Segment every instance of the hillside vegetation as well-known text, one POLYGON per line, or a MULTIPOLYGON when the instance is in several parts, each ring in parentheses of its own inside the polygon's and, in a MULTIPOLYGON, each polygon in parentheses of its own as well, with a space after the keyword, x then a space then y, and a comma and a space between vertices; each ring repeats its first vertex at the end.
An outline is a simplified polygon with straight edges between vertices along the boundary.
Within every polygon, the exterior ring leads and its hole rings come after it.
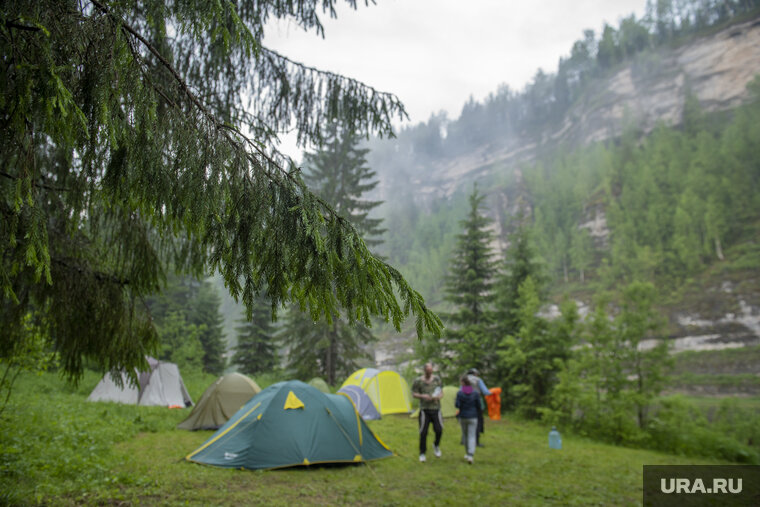
MULTIPOLYGON (((535 81, 518 94, 505 88, 482 103, 469 102, 455 121, 440 116, 401 132, 397 141, 376 144, 371 161, 387 184, 386 223, 388 231, 382 251, 442 314, 448 329, 441 342, 396 344, 394 365, 411 357, 401 347, 414 347, 413 359, 434 360, 450 380, 470 366, 478 366, 492 385, 503 387, 505 408, 612 442, 663 449, 677 449, 679 430, 706 447, 729 449, 730 409, 713 402, 709 419, 695 417, 703 403, 686 397, 654 401, 661 392, 718 396, 755 394, 759 388, 754 373, 737 363, 732 371, 704 372, 696 366, 724 347, 756 346, 760 341, 756 316, 760 308, 760 105, 760 78, 750 82, 738 108, 707 111, 686 83, 674 118, 662 118, 653 129, 638 123, 634 111, 622 116, 622 133, 588 144, 551 141, 567 113, 582 117, 607 79, 625 64, 641 70, 678 47, 686 48, 736 23, 755 29, 758 12, 751 9, 726 15, 722 5, 683 2, 683 13, 650 12, 644 20, 625 19, 617 30, 607 26, 599 39, 591 32, 574 46, 570 60, 563 59, 556 74, 537 73, 535 81), (478 251, 477 234, 467 202, 475 198, 474 181, 486 196, 483 213, 491 217, 489 247, 499 262, 495 273, 480 269, 487 261, 460 266, 462 257, 478 251), (518 139, 535 155, 502 159, 491 155, 518 139), (708 350, 680 358, 681 342, 696 335, 708 350), (465 295, 452 293, 453 281, 479 288, 465 295), (710 23, 696 23, 701 14, 709 13, 710 23), (530 245, 521 255, 520 238, 530 245), (391 186, 409 180, 405 188, 391 186)), ((738 439, 749 448, 729 452, 736 459, 756 460, 756 441, 751 430, 738 439)), ((757 420, 751 407, 747 420, 757 420)))

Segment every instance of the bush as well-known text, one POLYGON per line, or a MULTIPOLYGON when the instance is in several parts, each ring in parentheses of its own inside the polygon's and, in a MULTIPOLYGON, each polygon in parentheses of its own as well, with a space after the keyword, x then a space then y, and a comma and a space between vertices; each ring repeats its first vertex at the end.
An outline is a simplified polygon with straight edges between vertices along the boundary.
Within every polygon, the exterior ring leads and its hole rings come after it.
POLYGON ((760 449, 760 416, 757 411, 746 407, 741 407, 737 399, 733 398, 725 398, 721 402, 718 408, 715 412, 712 418, 712 424, 716 431, 730 436, 742 444, 755 449, 760 449))
MULTIPOLYGON (((741 463, 760 464, 760 454, 757 449, 760 442, 760 417, 754 410, 740 407, 735 399, 724 399, 710 421, 695 404, 677 395, 660 399, 644 429, 638 429, 631 404, 606 402, 599 404, 592 403, 590 398, 579 396, 573 405, 558 405, 555 410, 541 409, 543 420, 547 423, 572 428, 574 433, 598 440, 627 446, 648 448, 673 454, 714 458, 741 463)), ((563 399, 568 400, 573 393, 568 391, 558 393, 566 395, 563 399)))
MULTIPOLYGON (((647 446, 659 450, 675 454, 713 457, 735 462, 758 464, 760 460, 757 451, 737 439, 732 432, 726 430, 726 424, 730 424, 729 418, 723 419, 720 423, 711 425, 705 416, 691 403, 679 396, 672 396, 661 400, 657 413, 651 420, 647 428, 648 439, 647 446)), ((745 428, 753 428, 757 431, 760 421, 755 414, 745 428)))

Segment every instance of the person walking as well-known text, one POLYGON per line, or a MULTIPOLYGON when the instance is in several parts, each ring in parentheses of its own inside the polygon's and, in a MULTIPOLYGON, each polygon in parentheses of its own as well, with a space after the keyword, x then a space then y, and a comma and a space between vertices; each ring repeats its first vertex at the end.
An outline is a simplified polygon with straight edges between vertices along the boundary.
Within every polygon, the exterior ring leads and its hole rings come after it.
POLYGON ((484 406, 483 397, 491 394, 491 392, 480 377, 478 369, 474 368, 470 368, 467 373, 472 387, 477 396, 479 401, 477 405, 477 418, 478 424, 476 438, 476 445, 479 447, 485 447, 480 441, 480 436, 484 431, 484 418, 483 414, 484 406))
POLYGON ((478 411, 477 407, 480 405, 480 398, 473 388, 470 377, 466 374, 461 377, 461 387, 457 394, 455 405, 459 410, 459 419, 462 431, 462 438, 465 443, 466 449, 465 459, 469 464, 473 463, 476 444, 478 421, 477 417, 478 411))
POLYGON ((435 434, 433 449, 435 457, 441 457, 440 443, 443 429, 443 420, 440 408, 440 400, 443 396, 443 386, 440 377, 433 375, 433 363, 425 363, 424 368, 424 374, 413 381, 412 396, 420 400, 420 407, 418 419, 419 425, 419 461, 423 463, 426 461, 427 439, 428 428, 432 423, 435 434))

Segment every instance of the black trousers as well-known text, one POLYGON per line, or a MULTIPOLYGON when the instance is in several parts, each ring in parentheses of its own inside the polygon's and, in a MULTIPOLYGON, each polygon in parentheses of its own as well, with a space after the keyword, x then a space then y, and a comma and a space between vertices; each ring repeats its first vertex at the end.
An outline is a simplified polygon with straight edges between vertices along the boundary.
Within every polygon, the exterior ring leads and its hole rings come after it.
POLYGON ((439 446, 442 437, 443 423, 442 415, 440 410, 420 410, 418 418, 419 422, 419 431, 420 437, 419 444, 420 454, 425 454, 427 447, 427 436, 429 425, 432 423, 435 434, 434 446, 439 446))
POLYGON ((478 445, 480 442, 480 434, 484 432, 484 419, 483 410, 479 401, 477 404, 477 422, 476 441, 478 445))

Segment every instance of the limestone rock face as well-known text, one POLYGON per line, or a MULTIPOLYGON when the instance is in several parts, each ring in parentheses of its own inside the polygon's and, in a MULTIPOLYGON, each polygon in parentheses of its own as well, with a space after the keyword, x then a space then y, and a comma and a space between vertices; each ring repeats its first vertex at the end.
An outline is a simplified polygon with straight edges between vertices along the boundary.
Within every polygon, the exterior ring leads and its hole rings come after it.
MULTIPOLYGON (((749 100, 747 86, 760 72, 760 19, 755 19, 689 42, 679 47, 641 54, 604 79, 598 80, 553 129, 537 137, 515 135, 492 144, 486 144, 466 154, 446 160, 434 169, 420 168, 427 176, 409 181, 420 204, 451 195, 481 176, 496 175, 511 183, 499 187, 483 189, 487 198, 487 213, 493 220, 497 239, 492 246, 499 253, 508 248, 508 236, 512 216, 531 215, 531 197, 523 181, 522 168, 530 165, 539 151, 558 143, 570 146, 581 146, 619 136, 627 126, 633 126, 645 134, 661 123, 669 127, 680 123, 687 96, 694 95, 705 112, 717 112, 734 108, 749 100)), ((668 322, 668 334, 672 352, 736 349, 760 346, 760 279, 741 282, 718 279, 692 292, 692 297, 671 308, 662 308, 668 322)), ((607 211, 601 199, 588 202, 578 227, 587 230, 597 250, 609 248, 610 232, 607 226, 607 211)), ((721 363, 715 360, 701 370, 692 364, 691 374, 743 374, 760 375, 760 363, 753 361, 721 363)), ((760 394, 760 384, 747 386, 691 386, 682 392, 709 394, 760 394)), ((377 363, 398 361, 398 357, 409 357, 411 338, 398 340, 384 350, 378 350, 377 363)), ((549 318, 559 316, 559 307, 550 305, 542 312, 549 318)), ((592 301, 577 301, 582 317, 588 313, 592 301)))
POLYGON ((673 126, 681 121, 685 97, 690 93, 696 97, 705 111, 711 112, 738 107, 747 97, 746 85, 760 72, 760 19, 726 29, 711 36, 699 39, 679 48, 655 55, 643 54, 599 85, 596 90, 586 95, 570 112, 563 123, 551 136, 555 139, 570 140, 584 144, 620 135, 625 125, 631 121, 645 132, 651 131, 658 122, 673 126))
POLYGON ((540 139, 519 135, 503 139, 498 143, 484 145, 464 155, 447 160, 423 180, 412 181, 417 199, 423 201, 449 195, 478 177, 498 171, 510 172, 535 159, 537 151, 556 143, 583 145, 619 136, 627 125, 634 125, 646 134, 658 124, 675 125, 681 121, 685 101, 689 93, 696 97, 705 111, 712 112, 734 108, 748 100, 747 84, 760 72, 760 18, 691 41, 678 48, 642 53, 608 77, 599 81, 569 110, 564 119, 551 131, 545 132, 540 139))

